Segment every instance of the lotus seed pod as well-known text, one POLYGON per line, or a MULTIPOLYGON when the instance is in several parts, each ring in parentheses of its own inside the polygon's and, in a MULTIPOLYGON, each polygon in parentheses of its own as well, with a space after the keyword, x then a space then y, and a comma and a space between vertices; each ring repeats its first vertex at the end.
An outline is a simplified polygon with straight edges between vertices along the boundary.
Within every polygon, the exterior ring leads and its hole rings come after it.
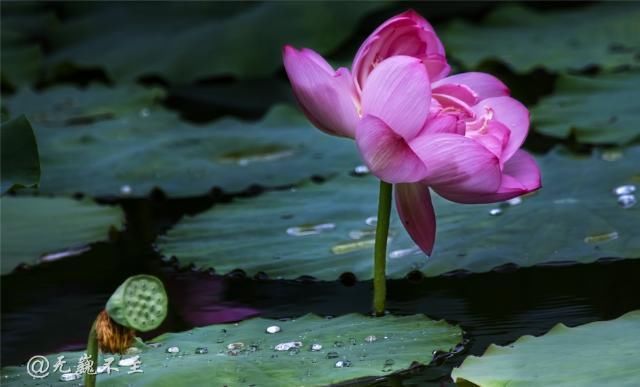
POLYGON ((148 275, 138 275, 128 278, 125 282, 119 286, 107 302, 106 309, 110 317, 119 324, 142 332, 151 330, 157 328, 166 317, 168 300, 163 284, 158 278, 148 275))

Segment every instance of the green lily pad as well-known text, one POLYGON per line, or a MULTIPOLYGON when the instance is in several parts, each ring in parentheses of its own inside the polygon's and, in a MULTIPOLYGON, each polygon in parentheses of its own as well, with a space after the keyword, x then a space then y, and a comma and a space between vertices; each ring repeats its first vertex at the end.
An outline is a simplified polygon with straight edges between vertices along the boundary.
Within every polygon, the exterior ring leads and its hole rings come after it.
MULTIPOLYGON (((429 364, 434 350, 449 351, 462 341, 462 330, 443 321, 431 321, 423 315, 371 317, 350 314, 331 319, 310 315, 288 321, 282 321, 257 318, 235 324, 215 325, 180 333, 167 333, 153 340, 156 347, 146 347, 139 355, 141 373, 128 374, 130 367, 121 367, 109 375, 103 374, 97 376, 98 385, 117 386, 132 384, 138 386, 208 385, 214 380, 216 385, 303 386, 326 385, 368 376, 383 376, 412 367, 414 363, 429 364), (282 329, 277 333, 267 334, 266 328, 277 329, 282 329), (322 347, 316 350, 312 350, 313 343, 322 347)), ((3 384, 10 386, 32 381, 24 367, 5 367, 3 371, 3 384)), ((81 352, 63 353, 71 368, 81 355, 81 352)), ((41 381, 58 385, 59 373, 53 373, 41 381)), ((59 355, 49 355, 48 359, 52 366, 59 355)))
MULTIPOLYGON (((451 203, 433 194, 437 217, 438 229, 434 254, 429 259, 416 248, 393 211, 387 268, 390 278, 401 278, 411 271, 419 270, 429 277, 457 270, 484 272, 509 263, 524 266, 561 261, 588 263, 603 257, 640 258, 640 239, 636 235, 640 225, 640 204, 623 209, 618 203, 619 197, 611 191, 616 187, 635 184, 639 182, 640 146, 616 154, 614 162, 611 153, 580 159, 556 151, 538 159, 542 171, 544 188, 534 195, 522 199, 520 204, 463 205, 451 203)), ((195 216, 187 216, 157 241, 160 252, 167 258, 175 256, 181 264, 204 268, 211 267, 222 274, 241 268, 249 277, 262 272, 273 278, 293 279, 307 274, 321 280, 334 280, 344 272, 351 272, 360 280, 372 279, 372 261, 375 229, 370 218, 376 214, 378 183, 374 177, 341 176, 322 185, 308 184, 295 190, 268 192, 256 198, 238 199, 230 204, 220 205, 195 216)))
POLYGON ((1 136, 1 171, 2 177, 1 188, 1 192, 4 193, 13 188, 36 187, 40 178, 40 167, 37 143, 33 133, 33 130, 28 120, 22 116, 4 123, 0 126, 1 136))
POLYGON ((489 59, 496 59, 506 62, 519 72, 528 72, 540 66, 554 71, 579 70, 595 65, 607 69, 623 66, 640 66, 640 7, 638 3, 617 3, 599 4, 578 9, 549 12, 536 11, 520 5, 509 5, 501 7, 489 15, 480 26, 464 22, 454 22, 441 33, 448 54, 460 60, 468 67, 476 67, 482 62, 489 59))
POLYGON ((640 101, 637 97, 637 91, 640 87, 640 72, 636 71, 630 73, 612 74, 604 74, 592 77, 561 75, 556 84, 555 94, 542 99, 532 112, 535 124, 536 131, 553 137, 566 138, 573 134, 578 142, 594 144, 624 144, 640 138, 640 101))
POLYGON ((85 67, 103 67, 115 81, 134 80, 143 75, 157 75, 176 83, 186 83, 199 79, 221 76, 234 76, 240 78, 252 78, 271 75, 282 66, 281 47, 285 44, 312 47, 322 53, 328 53, 338 48, 350 35, 364 16, 386 5, 380 2, 352 3, 314 2, 308 3, 282 2, 247 3, 230 3, 224 4, 203 2, 150 4, 131 2, 114 7, 110 4, 66 4, 73 14, 52 34, 53 53, 48 63, 52 65, 68 62, 85 67))
POLYGON ((327 176, 337 172, 349 170, 360 162, 353 142, 329 136, 312 127, 298 111, 290 107, 276 106, 260 121, 251 123, 225 117, 208 125, 195 125, 183 122, 175 113, 163 109, 155 102, 162 93, 157 90, 130 86, 115 88, 94 86, 84 90, 66 87, 49 89, 42 93, 24 91, 4 101, 10 114, 25 112, 32 122, 39 142, 42 172, 40 192, 56 194, 84 193, 96 196, 144 196, 157 187, 172 196, 182 197, 206 194, 215 186, 228 191, 240 191, 254 184, 272 187, 293 184, 314 175, 327 176))
POLYGON ((90 243, 106 240, 111 228, 123 226, 125 216, 119 208, 99 205, 89 201, 80 201, 64 198, 26 197, 5 197, 0 198, 2 214, 1 230, 2 234, 1 254, 2 258, 1 268, 3 276, 21 264, 34 265, 43 262, 56 260, 83 252, 90 243))
POLYGON ((481 357, 468 356, 459 368, 453 370, 452 377, 459 385, 476 385, 485 387, 498 386, 595 386, 611 385, 620 386, 637 386, 640 375, 640 311, 632 311, 615 320, 590 323, 573 328, 569 328, 562 324, 558 324, 546 334, 539 337, 523 336, 509 346, 501 347, 492 344, 481 357))
POLYGON ((50 29, 54 27, 57 22, 54 13, 42 4, 35 2, 1 2, 2 15, 1 38, 2 42, 1 73, 3 87, 7 84, 14 86, 20 86, 34 83, 39 77, 43 67, 44 57, 41 46, 35 42, 44 37, 50 29))

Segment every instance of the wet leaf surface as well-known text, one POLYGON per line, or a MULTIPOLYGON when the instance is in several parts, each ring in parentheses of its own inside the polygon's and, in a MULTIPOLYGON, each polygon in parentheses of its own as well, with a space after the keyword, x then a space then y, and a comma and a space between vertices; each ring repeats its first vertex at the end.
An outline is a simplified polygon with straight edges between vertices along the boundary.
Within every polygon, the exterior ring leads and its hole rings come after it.
POLYGON ((481 357, 470 356, 463 363, 461 367, 453 370, 452 377, 459 385, 469 385, 494 386, 569 385, 592 386, 612 385, 621 386, 635 386, 640 376, 640 311, 633 311, 615 320, 596 322, 572 328, 559 324, 541 337, 523 336, 510 345, 502 347, 491 345, 481 357))
POLYGON ((353 142, 329 136, 312 127, 296 109, 286 106, 276 106, 259 122, 246 122, 236 119, 224 118, 207 125, 197 125, 184 122, 176 114, 161 107, 155 101, 163 95, 161 90, 130 86, 116 87, 94 86, 84 90, 70 87, 53 88, 41 93, 24 91, 6 101, 9 112, 14 115, 23 112, 31 119, 39 142, 42 164, 42 178, 39 190, 43 193, 60 194, 84 193, 94 196, 147 196, 156 186, 170 196, 184 197, 205 194, 216 186, 230 192, 243 190, 254 184, 271 187, 294 184, 313 175, 327 176, 354 167, 358 162, 358 155, 353 142))
MULTIPOLYGON (((325 385, 367 376, 382 376, 410 368, 413 363, 430 364, 435 350, 447 352, 463 341, 461 330, 443 321, 428 320, 424 315, 371 317, 355 314, 349 314, 331 319, 310 315, 286 321, 257 318, 238 323, 203 327, 180 333, 170 333, 159 336, 138 354, 142 373, 128 374, 130 367, 124 366, 108 375, 98 375, 98 384, 116 386, 132 383, 138 386, 167 386, 208 384, 213 380, 224 385, 325 385)), ((3 383, 9 386, 32 382, 24 367, 7 367, 3 369, 3 383)), ((80 352, 62 353, 72 366, 80 356, 80 352)), ((42 380, 58 386, 59 373, 55 373, 42 380)), ((48 359, 52 365, 58 355, 49 355, 48 359)))
POLYGON ((62 198, 30 197, 5 197, 0 198, 2 213, 2 275, 7 274, 21 264, 35 265, 41 262, 48 262, 79 254, 87 250, 87 244, 108 239, 110 229, 121 227, 124 221, 124 215, 119 208, 98 205, 88 200, 84 201, 62 198))
POLYGON ((479 25, 456 21, 440 32, 448 54, 472 68, 489 59, 496 59, 506 62, 519 72, 528 72, 540 66, 554 71, 579 70, 594 66, 610 69, 622 66, 631 66, 636 67, 640 65, 640 7, 635 3, 607 3, 571 10, 536 11, 521 5, 507 5, 495 10, 479 25))
POLYGON ((532 116, 536 131, 553 137, 564 138, 574 135, 578 142, 592 144, 624 144, 629 143, 640 138, 640 101, 637 97, 637 91, 640 87, 640 72, 635 71, 626 73, 614 74, 603 74, 592 77, 581 76, 563 75, 557 80, 555 93, 543 99, 532 109, 532 116))
MULTIPOLYGON (((640 146, 624 150, 615 161, 603 160, 611 155, 595 153, 591 158, 574 158, 558 150, 538 159, 542 169, 544 189, 533 195, 510 203, 482 205, 462 205, 449 202, 434 195, 438 227, 435 251, 429 259, 417 249, 404 230, 396 216, 392 218, 387 269, 390 278, 400 278, 417 269, 430 277, 457 270, 484 272, 503 265, 529 266, 549 262, 592 262, 602 257, 640 258, 640 242, 633 231, 640 227, 640 207, 631 203, 639 177, 637 167, 640 160, 640 146)), ((269 192, 256 198, 238 199, 229 205, 220 205, 200 214, 185 218, 158 240, 157 246, 165 257, 177 257, 180 264, 213 269, 223 275, 239 268, 250 277, 263 272, 270 278, 294 279, 307 274, 321 280, 336 280, 342 273, 351 272, 360 280, 371 279, 377 191, 377 180, 372 177, 355 177, 344 175, 323 184, 308 184, 292 190, 269 192)))

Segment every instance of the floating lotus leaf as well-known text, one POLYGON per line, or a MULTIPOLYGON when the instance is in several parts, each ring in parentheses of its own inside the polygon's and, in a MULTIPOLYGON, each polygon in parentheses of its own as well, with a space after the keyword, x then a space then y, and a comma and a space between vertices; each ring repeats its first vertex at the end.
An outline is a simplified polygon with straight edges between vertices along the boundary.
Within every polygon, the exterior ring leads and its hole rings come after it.
POLYGON ((607 69, 623 66, 639 66, 640 60, 640 4, 631 2, 621 3, 598 4, 587 7, 558 11, 536 11, 521 5, 506 5, 494 11, 479 25, 463 22, 455 22, 441 32, 448 55, 460 60, 468 67, 475 67, 485 60, 494 59, 505 62, 520 72, 528 72, 540 66, 554 71, 579 70, 595 65, 607 69))
POLYGON ((504 347, 491 345, 481 357, 468 356, 460 367, 453 370, 452 377, 458 385, 464 386, 475 385, 486 387, 499 386, 589 386, 613 385, 618 386, 636 386, 640 377, 640 311, 633 311, 615 320, 590 323, 572 328, 559 324, 541 337, 523 336, 512 344, 504 347))
MULTIPOLYGON (((404 370, 416 364, 429 364, 434 350, 449 351, 462 341, 462 330, 443 321, 431 321, 423 315, 397 317, 391 315, 377 318, 352 314, 331 319, 310 315, 288 321, 282 321, 257 318, 235 324, 213 325, 185 332, 165 334, 153 340, 153 344, 134 356, 139 356, 141 373, 128 374, 130 366, 121 366, 109 375, 101 374, 97 376, 98 386, 119 386, 123 385, 154 386, 209 385, 215 381, 215 385, 304 386, 326 385, 369 376, 382 376, 404 370)), ((3 385, 15 386, 34 382, 23 367, 7 367, 2 370, 3 385)), ((64 355, 70 367, 81 357, 80 351, 46 356, 53 366, 57 356, 64 355)), ((64 385, 58 373, 53 373, 39 382, 55 385, 64 385)))
POLYGON ((205 125, 186 124, 177 115, 162 108, 155 102, 163 93, 158 90, 132 86, 113 88, 94 86, 84 90, 68 87, 52 88, 40 93, 24 91, 4 101, 10 114, 14 115, 26 112, 34 127, 40 148, 42 171, 40 192, 56 194, 86 193, 95 196, 144 196, 157 187, 172 196, 184 197, 207 194, 214 186, 229 191, 241 191, 254 184, 271 187, 295 184, 314 175, 326 176, 351 169, 360 162, 354 143, 327 135, 312 127, 298 111, 290 107, 276 106, 261 121, 249 122, 227 118, 205 125))
POLYGON ((536 131, 553 137, 566 138, 574 134, 577 141, 584 143, 599 144, 624 144, 640 138, 640 101, 637 97, 637 92, 640 88, 640 72, 634 71, 629 73, 611 74, 603 74, 593 77, 562 75, 558 79, 554 94, 544 98, 540 102, 532 111, 536 131))
POLYGON ((142 75, 156 75, 176 83, 186 83, 199 79, 223 76, 245 78, 269 76, 281 67, 281 48, 285 44, 313 47, 322 53, 329 53, 346 41, 362 17, 386 5, 384 3, 280 2, 248 3, 219 3, 197 2, 174 4, 131 3, 115 6, 110 3, 72 4, 65 5, 71 15, 51 37, 54 50, 47 63, 54 65, 68 61, 78 66, 103 68, 113 80, 135 80, 142 75))
POLYGON ((28 187, 36 187, 40 178, 40 165, 37 145, 32 128, 28 120, 23 116, 17 118, 2 124, 0 128, 1 132, 1 173, 2 177, 1 192, 4 193, 11 188, 28 187))
POLYGON ((106 240, 111 228, 120 227, 124 222, 124 215, 120 209, 116 207, 98 205, 88 200, 80 201, 64 198, 30 197, 11 197, 5 196, 0 199, 2 214, 1 230, 2 234, 1 254, 2 258, 2 275, 7 274, 20 264, 34 265, 42 262, 51 261, 80 253, 91 243, 106 240))
MULTIPOLYGON (((640 146, 623 150, 578 159, 558 150, 538 159, 542 172, 544 188, 534 195, 509 203, 482 205, 463 205, 452 203, 434 195, 438 229, 434 254, 429 259, 416 248, 393 211, 387 268, 390 277, 399 279, 415 269, 430 277, 457 270, 484 272, 506 264, 525 266, 562 261, 588 263, 602 257, 640 258, 640 239, 636 236, 640 225, 640 205, 632 205, 633 193, 627 193, 640 183, 640 146), (611 191, 620 186, 619 195, 611 191)), ((237 199, 231 204, 219 205, 196 216, 187 216, 157 241, 160 252, 168 258, 175 256, 181 264, 213 269, 222 274, 241 269, 251 276, 262 272, 273 278, 296 278, 307 274, 322 280, 334 280, 345 272, 354 273, 359 280, 372 279, 372 259, 375 229, 372 217, 376 214, 378 183, 374 177, 355 177, 344 175, 323 184, 308 184, 295 190, 268 192, 256 198, 237 199)))

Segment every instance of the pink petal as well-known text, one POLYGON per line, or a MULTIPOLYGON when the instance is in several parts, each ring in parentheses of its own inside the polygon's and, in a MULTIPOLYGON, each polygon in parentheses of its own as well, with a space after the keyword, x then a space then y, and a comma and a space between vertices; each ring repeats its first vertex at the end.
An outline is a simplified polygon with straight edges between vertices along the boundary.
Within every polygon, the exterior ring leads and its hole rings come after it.
POLYGON ((526 152, 522 150, 518 150, 507 162, 504 167, 502 179, 500 187, 493 193, 465 193, 442 190, 437 190, 438 194, 454 202, 471 204, 484 203, 491 203, 503 201, 535 191, 541 187, 541 177, 539 168, 534 158, 526 152))
POLYGON ((365 163, 375 176, 384 181, 391 183, 409 183, 419 181, 425 176, 426 170, 422 162, 413 152, 405 140, 398 135, 380 119, 374 116, 367 115, 361 119, 357 126, 356 133, 356 142, 365 163))
MULTIPOLYGON (((510 92, 506 85, 492 75, 478 72, 468 72, 450 76, 433 83, 433 93, 447 93, 443 90, 449 90, 453 86, 464 86, 470 89, 477 97, 476 101, 492 97, 509 96, 510 92)), ((457 98, 462 99, 458 96, 457 98)))
POLYGON ((407 56, 395 56, 381 62, 371 73, 364 88, 362 95, 362 108, 363 114, 374 115, 382 120, 400 136, 408 140, 412 139, 422 128, 428 116, 431 99, 431 89, 428 76, 422 62, 415 58, 407 56))
POLYGON ((506 146, 503 152, 502 159, 507 160, 520 148, 526 137, 529 129, 530 117, 528 109, 518 101, 510 97, 502 96, 504 97, 494 97, 485 99, 479 102, 473 109, 476 114, 481 115, 485 114, 490 111, 493 119, 505 125, 510 131, 509 141, 506 146))
POLYGON ((286 71, 292 85, 293 91, 302 109, 310 121, 321 130, 333 135, 353 138, 355 134, 355 128, 359 119, 356 106, 357 100, 356 92, 351 75, 347 69, 342 68, 335 72, 327 62, 319 55, 311 50, 305 49, 299 51, 289 46, 285 46, 283 50, 283 58, 286 71))
POLYGON ((431 135, 441 133, 449 133, 460 134, 464 135, 464 126, 458 125, 459 121, 455 116, 448 114, 435 114, 428 119, 426 124, 423 129, 418 136, 431 135))
POLYGON ((410 10, 395 16, 382 23, 363 43, 357 51, 352 67, 357 89, 362 90, 370 73, 379 62, 394 55, 408 55, 423 59, 429 74, 434 79, 439 79, 447 75, 450 69, 446 61, 444 47, 431 26, 425 19, 414 11, 410 10))
POLYGON ((428 255, 432 254, 436 233, 436 221, 434 209, 431 200, 429 190, 427 187, 419 183, 412 184, 395 184, 395 197, 396 207, 401 220, 405 228, 415 243, 428 255))
POLYGON ((501 160, 501 165, 506 160, 502 157, 503 151, 508 143, 510 136, 510 131, 506 126, 495 120, 488 120, 485 124, 482 130, 476 131, 467 130, 466 136, 474 139, 485 147, 501 160))
POLYGON ((423 182, 436 189, 448 190, 456 192, 475 192, 492 193, 496 191, 500 185, 502 175, 500 170, 499 159, 482 145, 472 139, 460 135, 445 133, 430 135, 422 135, 410 142, 410 147, 423 162, 428 170, 423 182))

